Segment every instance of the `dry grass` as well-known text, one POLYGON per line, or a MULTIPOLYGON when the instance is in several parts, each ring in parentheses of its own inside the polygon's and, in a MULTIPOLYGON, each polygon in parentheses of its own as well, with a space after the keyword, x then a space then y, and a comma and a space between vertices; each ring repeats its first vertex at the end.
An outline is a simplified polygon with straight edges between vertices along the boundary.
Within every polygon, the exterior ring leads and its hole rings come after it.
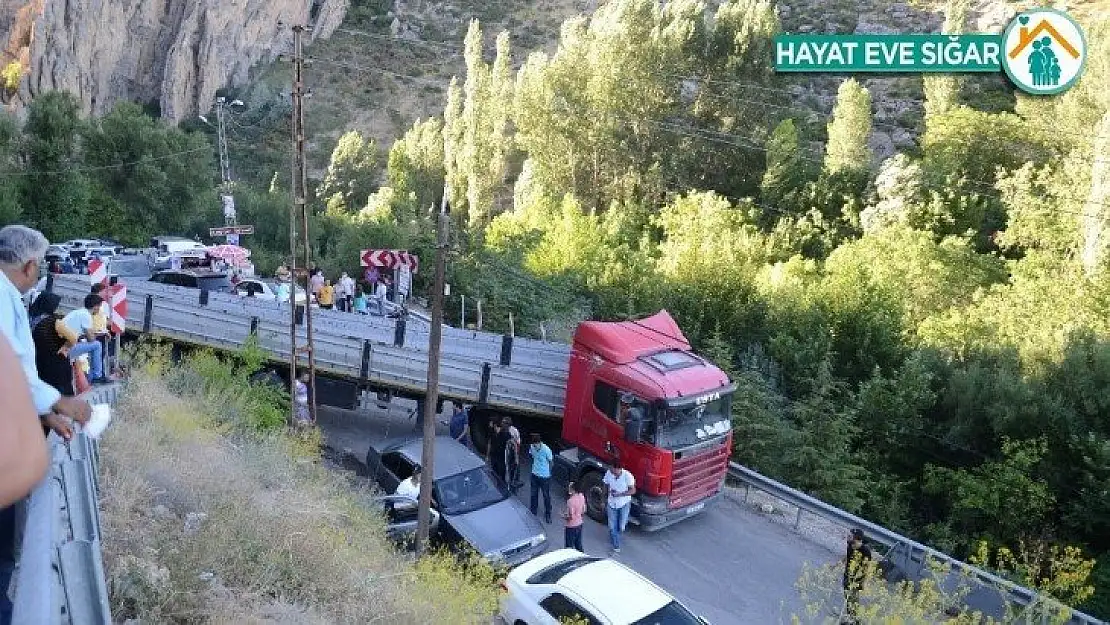
POLYGON ((118 408, 114 425, 102 445, 102 516, 105 560, 115 618, 136 618, 147 623, 488 623, 497 601, 496 583, 487 566, 461 566, 453 557, 429 557, 417 563, 395 551, 383 536, 381 519, 361 503, 346 480, 320 466, 317 443, 312 437, 246 434, 220 414, 235 409, 236 398, 224 388, 218 404, 211 403, 212 385, 188 384, 190 366, 166 367, 155 362, 136 369, 118 408))

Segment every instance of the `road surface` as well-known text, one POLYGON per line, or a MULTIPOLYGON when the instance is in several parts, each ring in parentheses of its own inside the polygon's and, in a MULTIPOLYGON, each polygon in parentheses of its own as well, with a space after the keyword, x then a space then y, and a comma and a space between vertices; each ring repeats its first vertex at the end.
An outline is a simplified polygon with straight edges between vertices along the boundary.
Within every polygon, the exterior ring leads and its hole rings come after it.
MULTIPOLYGON (((823 563, 835 560, 840 555, 801 536, 787 526, 769 521, 750 507, 730 498, 723 498, 718 505, 690 519, 651 534, 640 532, 632 525, 623 539, 619 560, 672 593, 695 612, 717 625, 767 625, 790 622, 791 613, 802 614, 794 586, 805 562, 823 563)), ((321 406, 318 410, 319 422, 328 446, 336 453, 364 462, 370 442, 397 436, 414 434, 415 420, 407 415, 416 405, 408 400, 395 400, 387 411, 372 406, 368 411, 350 411, 321 406)), ((584 531, 584 545, 588 553, 604 556, 608 553, 607 528, 587 518, 584 531)), ((552 549, 564 545, 560 515, 564 498, 553 487, 554 524, 546 526, 552 549)), ((523 469, 526 484, 517 496, 528 502, 527 468, 523 469)), ((442 415, 436 422, 441 433, 445 433, 442 415)))

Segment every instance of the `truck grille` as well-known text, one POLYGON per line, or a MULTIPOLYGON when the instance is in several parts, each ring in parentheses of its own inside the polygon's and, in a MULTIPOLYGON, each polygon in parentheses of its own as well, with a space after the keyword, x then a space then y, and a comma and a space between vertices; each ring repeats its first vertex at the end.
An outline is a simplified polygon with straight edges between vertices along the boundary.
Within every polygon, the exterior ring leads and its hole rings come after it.
POLYGON ((706 446, 687 449, 675 454, 674 466, 669 507, 673 509, 689 505, 714 494, 718 491, 727 471, 729 451, 725 437, 706 446))

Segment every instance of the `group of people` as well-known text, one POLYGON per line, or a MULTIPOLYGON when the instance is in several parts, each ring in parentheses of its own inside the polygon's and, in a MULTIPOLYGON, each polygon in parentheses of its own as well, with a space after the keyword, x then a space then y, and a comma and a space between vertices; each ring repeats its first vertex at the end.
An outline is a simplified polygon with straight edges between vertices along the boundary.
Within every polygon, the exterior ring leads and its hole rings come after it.
MULTIPOLYGON (((497 478, 514 494, 523 486, 520 476, 522 454, 520 433, 510 417, 489 420, 489 446, 483 453, 497 478)), ((607 515, 611 553, 620 553, 620 536, 626 529, 630 513, 632 496, 636 493, 633 474, 622 467, 619 459, 613 458, 602 481, 607 501, 607 515)), ((552 524, 552 506, 551 485, 554 455, 550 447, 543 441, 540 433, 530 433, 530 444, 524 451, 530 459, 529 500, 531 513, 538 516, 540 500, 542 496, 545 523, 552 524)), ((563 514, 565 547, 583 551, 582 529, 586 506, 585 497, 574 481, 567 484, 567 503, 563 514)), ((474 450, 470 435, 468 410, 462 403, 452 402, 453 410, 449 425, 449 436, 474 450)))
MULTIPOLYGON (((388 277, 379 277, 377 273, 367 274, 367 279, 360 284, 346 272, 342 272, 341 276, 333 283, 321 269, 313 268, 309 273, 308 290, 320 308, 368 315, 372 306, 376 309, 378 315, 383 316, 387 313, 385 304, 390 298, 392 285, 388 277)), ((292 280, 292 275, 287 265, 283 263, 275 273, 279 288, 287 288, 292 280)), ((278 293, 278 301, 289 301, 287 290, 283 299, 282 292, 278 293)))
MULTIPOLYGON (((0 378, 0 625, 11 623, 12 605, 7 593, 15 566, 16 503, 23 499, 45 475, 50 462, 46 436, 53 430, 66 439, 72 436, 71 421, 86 423, 92 415, 89 403, 74 396, 74 389, 60 380, 46 380, 39 376, 39 355, 54 347, 55 354, 68 360, 80 340, 70 340, 83 332, 72 331, 74 320, 61 328, 42 311, 49 309, 49 299, 36 308, 42 335, 51 328, 60 338, 49 345, 37 343, 23 298, 38 282, 49 243, 40 232, 21 225, 9 225, 0 229, 0 370, 3 374, 0 378)), ((96 348, 84 347, 77 349, 93 353, 96 348)), ((36 302, 51 294, 38 295, 36 302)))

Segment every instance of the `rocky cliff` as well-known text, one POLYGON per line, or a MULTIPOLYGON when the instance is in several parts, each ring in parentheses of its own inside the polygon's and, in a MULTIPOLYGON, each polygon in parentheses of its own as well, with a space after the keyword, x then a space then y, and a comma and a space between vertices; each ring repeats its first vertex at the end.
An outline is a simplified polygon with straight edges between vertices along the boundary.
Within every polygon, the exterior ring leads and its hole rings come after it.
POLYGON ((305 43, 331 35, 343 20, 349 0, 0 0, 0 42, 4 43, 4 66, 16 61, 23 63, 22 81, 17 91, 7 94, 14 108, 49 90, 68 90, 77 96, 87 114, 102 114, 120 99, 159 103, 162 117, 175 121, 209 110, 218 88, 246 83, 250 68, 292 51, 291 23, 312 24, 305 43))

